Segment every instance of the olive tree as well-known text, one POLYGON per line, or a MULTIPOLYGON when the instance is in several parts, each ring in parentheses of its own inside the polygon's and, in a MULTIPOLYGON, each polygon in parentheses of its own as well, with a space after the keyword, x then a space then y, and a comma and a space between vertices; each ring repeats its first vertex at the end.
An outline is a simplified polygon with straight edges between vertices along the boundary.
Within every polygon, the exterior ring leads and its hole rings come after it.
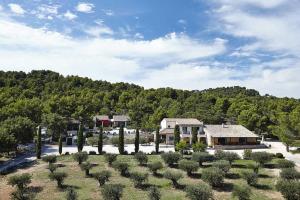
POLYGON ((182 170, 186 171, 188 176, 191 176, 192 174, 192 172, 196 172, 197 171, 199 167, 198 163, 192 160, 181 160, 180 162, 179 160, 179 164, 178 167, 182 170))

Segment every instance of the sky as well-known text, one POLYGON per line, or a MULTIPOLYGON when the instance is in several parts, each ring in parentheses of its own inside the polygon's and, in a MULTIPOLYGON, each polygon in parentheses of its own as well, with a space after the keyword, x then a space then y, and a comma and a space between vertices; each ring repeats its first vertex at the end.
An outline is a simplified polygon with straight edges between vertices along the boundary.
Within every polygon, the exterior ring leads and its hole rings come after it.
POLYGON ((0 70, 9 71, 26 71, 46 69, 58 72, 64 75, 75 75, 113 82, 127 82, 137 84, 147 88, 171 87, 179 89, 200 90, 209 88, 233 86, 237 85, 258 90, 262 95, 266 94, 282 97, 300 97, 300 0, 150 0, 85 0, 81 1, 69 0, 0 0, 0 70))

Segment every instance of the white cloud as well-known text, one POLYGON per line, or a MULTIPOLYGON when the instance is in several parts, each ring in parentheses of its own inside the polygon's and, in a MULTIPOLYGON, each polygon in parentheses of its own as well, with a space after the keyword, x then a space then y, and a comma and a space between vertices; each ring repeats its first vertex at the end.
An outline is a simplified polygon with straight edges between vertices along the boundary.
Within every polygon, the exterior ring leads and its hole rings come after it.
POLYGON ((76 8, 76 9, 78 12, 91 13, 93 12, 94 5, 90 3, 85 3, 81 2, 80 4, 79 2, 76 8))
POLYGON ((114 14, 115 13, 111 10, 107 10, 103 9, 103 12, 108 16, 113 16, 114 14))
POLYGON ((73 20, 73 19, 77 18, 77 15, 76 15, 68 10, 65 14, 64 12, 64 17, 69 20, 73 20))
POLYGON ((4 10, 3 9, 3 8, 0 4, 0 11, 4 10))
POLYGON ((15 4, 11 3, 12 4, 8 4, 9 7, 11 11, 12 12, 19 15, 23 15, 25 12, 25 11, 19 4, 15 4))
POLYGON ((103 35, 112 35, 114 34, 113 30, 106 26, 102 25, 100 26, 96 26, 87 28, 85 31, 85 32, 91 36, 98 37, 102 36, 103 35))

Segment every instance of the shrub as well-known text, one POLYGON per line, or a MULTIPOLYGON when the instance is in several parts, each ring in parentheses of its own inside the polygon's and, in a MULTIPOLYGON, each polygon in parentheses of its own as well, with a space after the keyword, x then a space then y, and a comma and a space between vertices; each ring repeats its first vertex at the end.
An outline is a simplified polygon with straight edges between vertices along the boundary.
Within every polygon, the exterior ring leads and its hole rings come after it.
POLYGON ((104 155, 106 161, 108 162, 109 166, 111 166, 114 161, 116 161, 118 155, 116 154, 108 154, 110 153, 104 155))
POLYGON ((196 152, 192 154, 192 158, 191 159, 199 163, 200 166, 202 166, 203 162, 213 161, 214 160, 214 156, 209 154, 210 153, 204 152, 196 152))
POLYGON ((120 161, 114 161, 112 164, 112 166, 120 172, 120 175, 124 176, 128 175, 128 170, 129 166, 128 163, 120 161))
POLYGON ((300 194, 300 182, 295 180, 288 180, 290 181, 284 180, 279 180, 276 185, 276 189, 281 192, 281 193, 285 199, 290 200, 299 200, 300 194))
POLYGON ((69 152, 65 152, 65 155, 70 155, 70 153, 69 152))
POLYGON ((190 176, 193 174, 191 173, 197 171, 199 166, 197 162, 190 160, 182 160, 180 161, 179 162, 179 168, 182 170, 186 171, 188 176, 190 176))
POLYGON ((58 167, 58 165, 51 163, 50 163, 48 168, 51 173, 53 173, 58 167))
POLYGON ((57 159, 57 156, 55 155, 45 155, 47 156, 43 156, 42 159, 45 163, 46 162, 50 164, 51 163, 55 163, 57 159))
POLYGON ((148 168, 152 171, 153 175, 157 175, 157 170, 159 170, 163 168, 163 164, 159 161, 154 161, 156 162, 151 162, 153 163, 148 164, 148 168))
POLYGON ((122 196, 122 194, 124 186, 120 184, 106 184, 108 185, 104 185, 101 190, 102 195, 104 200, 120 200, 120 199, 122 196))
POLYGON ((229 161, 225 160, 219 160, 217 161, 212 163, 212 167, 215 167, 221 169, 224 173, 228 173, 231 167, 229 161))
POLYGON ((119 142, 119 138, 115 136, 111 138, 110 141, 112 145, 117 146, 118 146, 119 142))
POLYGON ((287 160, 283 159, 281 159, 277 161, 278 167, 281 168, 291 168, 295 167, 295 163, 292 161, 287 160))
POLYGON ((257 173, 254 172, 244 171, 242 173, 242 178, 245 179, 248 185, 254 186, 256 185, 258 180, 258 176, 257 173))
POLYGON ((251 159, 258 163, 262 166, 266 163, 271 161, 272 159, 272 154, 265 152, 253 152, 251 155, 251 159))
POLYGON ((161 156, 164 161, 168 166, 172 166, 176 164, 174 163, 178 163, 178 162, 181 158, 181 154, 180 154, 176 152, 170 152, 166 153, 163 153, 161 156))
POLYGON ((65 172, 59 172, 55 171, 55 172, 49 174, 49 178, 52 180, 56 180, 57 182, 57 186, 60 188, 62 188, 64 179, 68 176, 67 175, 65 172))
POLYGON ((215 156, 217 160, 225 160, 229 161, 230 165, 231 165, 234 160, 236 160, 240 159, 240 157, 237 153, 233 152, 227 152, 220 150, 216 150, 215 152, 215 156))
POLYGON ((174 187, 177 188, 178 186, 178 180, 182 178, 183 177, 182 173, 179 172, 174 170, 166 170, 164 174, 164 177, 167 179, 171 180, 174 187))
POLYGON ((93 147, 94 146, 98 144, 98 138, 96 137, 88 137, 87 140, 87 144, 93 147))
POLYGON ((250 163, 249 165, 248 163, 248 168, 252 169, 254 173, 258 174, 260 165, 259 163, 250 163))
POLYGON ((73 159, 78 162, 79 165, 83 162, 87 160, 88 158, 88 154, 85 152, 78 152, 74 154, 73 155, 73 159))
POLYGON ((134 155, 134 158, 139 162, 139 166, 140 164, 141 166, 145 164, 147 164, 148 160, 148 158, 146 154, 140 151, 134 155))
POLYGON ((252 150, 250 149, 245 149, 243 155, 243 159, 248 160, 252 159, 251 158, 252 150))
POLYGON ((149 189, 149 191, 148 196, 150 200, 160 200, 161 198, 161 194, 159 189, 157 189, 159 188, 155 186, 151 186, 149 189))
POLYGON ((284 157, 282 153, 277 153, 276 152, 275 157, 280 159, 284 159, 284 157))
POLYGON ((219 160, 224 160, 225 158, 225 151, 221 150, 215 150, 215 153, 214 154, 216 159, 219 160))
POLYGON ((98 154, 94 151, 89 151, 89 155, 96 155, 98 154))
POLYGON ((188 145, 186 141, 181 141, 176 144, 176 148, 175 148, 177 152, 178 150, 181 154, 185 153, 183 152, 188 149, 188 145))
POLYGON ((213 195, 212 188, 208 185, 204 183, 199 183, 195 185, 190 185, 186 187, 186 195, 189 199, 194 200, 208 200, 213 198, 213 195))
POLYGON ((202 142, 197 142, 193 144, 192 147, 193 151, 196 152, 204 152, 207 146, 202 142))
POLYGON ((107 170, 102 170, 104 171, 98 172, 93 174, 93 176, 98 182, 100 187, 101 186, 105 184, 105 182, 109 181, 109 179, 111 176, 111 172, 107 170))
POLYGON ((66 195, 66 199, 69 200, 77 200, 78 199, 78 195, 76 191, 72 187, 68 187, 67 190, 66 195))
POLYGON ((202 179, 206 182, 210 184, 210 185, 214 187, 218 187, 222 185, 224 180, 224 172, 218 168, 212 167, 210 168, 203 169, 202 174, 202 179))
POLYGON ((28 173, 23 173, 25 174, 18 175, 14 175, 10 177, 9 176, 8 183, 8 184, 12 186, 16 186, 19 191, 24 191, 31 182, 31 175, 28 173))
POLYGON ((243 185, 235 185, 233 190, 232 195, 233 197, 237 197, 240 200, 249 200, 251 195, 251 188, 249 186, 243 185))
POLYGON ((293 179, 295 180, 300 178, 300 172, 297 171, 293 168, 283 168, 280 173, 280 177, 283 179, 291 180, 293 179))
POLYGON ((89 172, 90 170, 93 166, 94 165, 89 162, 85 162, 80 165, 82 171, 83 169, 85 171, 85 175, 88 176, 89 176, 89 172))
POLYGON ((134 186, 137 187, 137 188, 142 186, 142 184, 148 180, 148 173, 136 172, 132 172, 130 175, 130 179, 132 179, 134 183, 134 186))

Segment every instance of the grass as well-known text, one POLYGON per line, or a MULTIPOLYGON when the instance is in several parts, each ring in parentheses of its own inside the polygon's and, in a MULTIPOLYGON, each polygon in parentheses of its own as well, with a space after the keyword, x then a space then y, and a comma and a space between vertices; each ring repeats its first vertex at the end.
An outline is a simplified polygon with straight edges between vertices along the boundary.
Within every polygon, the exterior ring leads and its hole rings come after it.
MULTIPOLYGON (((80 200, 91 200, 102 199, 99 186, 97 185, 97 181, 92 178, 87 178, 84 173, 73 159, 72 156, 60 156, 57 162, 64 164, 64 167, 59 168, 58 170, 67 172, 68 176, 64 183, 65 186, 72 187, 77 191, 80 200)), ((48 177, 49 172, 47 168, 47 164, 41 161, 38 164, 30 168, 20 170, 14 173, 28 172, 32 174, 32 187, 40 187, 36 195, 36 199, 51 200, 58 200, 65 199, 65 190, 56 188, 56 182, 50 180, 48 177)), ((112 173, 109 183, 120 183, 125 186, 122 199, 127 200, 133 200, 148 199, 148 193, 146 189, 140 189, 134 188, 133 183, 129 178, 121 177, 118 172, 108 166, 103 157, 104 156, 94 155, 89 157, 89 162, 97 164, 90 172, 91 174, 104 169, 109 169, 112 173)), ((176 200, 187 199, 184 190, 176 189, 173 188, 170 181, 164 178, 152 176, 148 169, 145 167, 140 167, 133 157, 129 155, 127 156, 118 156, 118 160, 123 160, 129 163, 130 167, 129 171, 138 171, 149 172, 149 176, 148 185, 155 185, 159 187, 161 191, 163 200, 176 200)), ((262 168, 260 172, 259 184, 255 187, 251 187, 253 192, 251 199, 260 200, 266 200, 270 199, 279 200, 283 199, 280 193, 275 191, 275 181, 278 175, 278 169, 262 168)), ((214 189, 214 193, 215 199, 227 200, 232 199, 231 196, 233 185, 244 183, 246 182, 240 178, 242 171, 247 170, 247 165, 254 161, 244 160, 239 160, 234 163, 233 167, 230 171, 230 175, 225 180, 224 188, 218 189, 214 189)), ((191 184, 195 184, 202 181, 201 178, 200 180, 202 168, 199 168, 194 177, 187 177, 185 172, 175 168, 184 174, 184 178, 179 181, 179 184, 185 186, 191 184)), ((3 197, 8 199, 9 194, 13 189, 7 185, 7 178, 13 174, 11 174, 0 178, 0 195, 3 197)), ((149 162, 161 160, 160 156, 156 155, 149 155, 149 162)), ((158 171, 161 175, 167 167, 165 166, 163 170, 158 171)))

